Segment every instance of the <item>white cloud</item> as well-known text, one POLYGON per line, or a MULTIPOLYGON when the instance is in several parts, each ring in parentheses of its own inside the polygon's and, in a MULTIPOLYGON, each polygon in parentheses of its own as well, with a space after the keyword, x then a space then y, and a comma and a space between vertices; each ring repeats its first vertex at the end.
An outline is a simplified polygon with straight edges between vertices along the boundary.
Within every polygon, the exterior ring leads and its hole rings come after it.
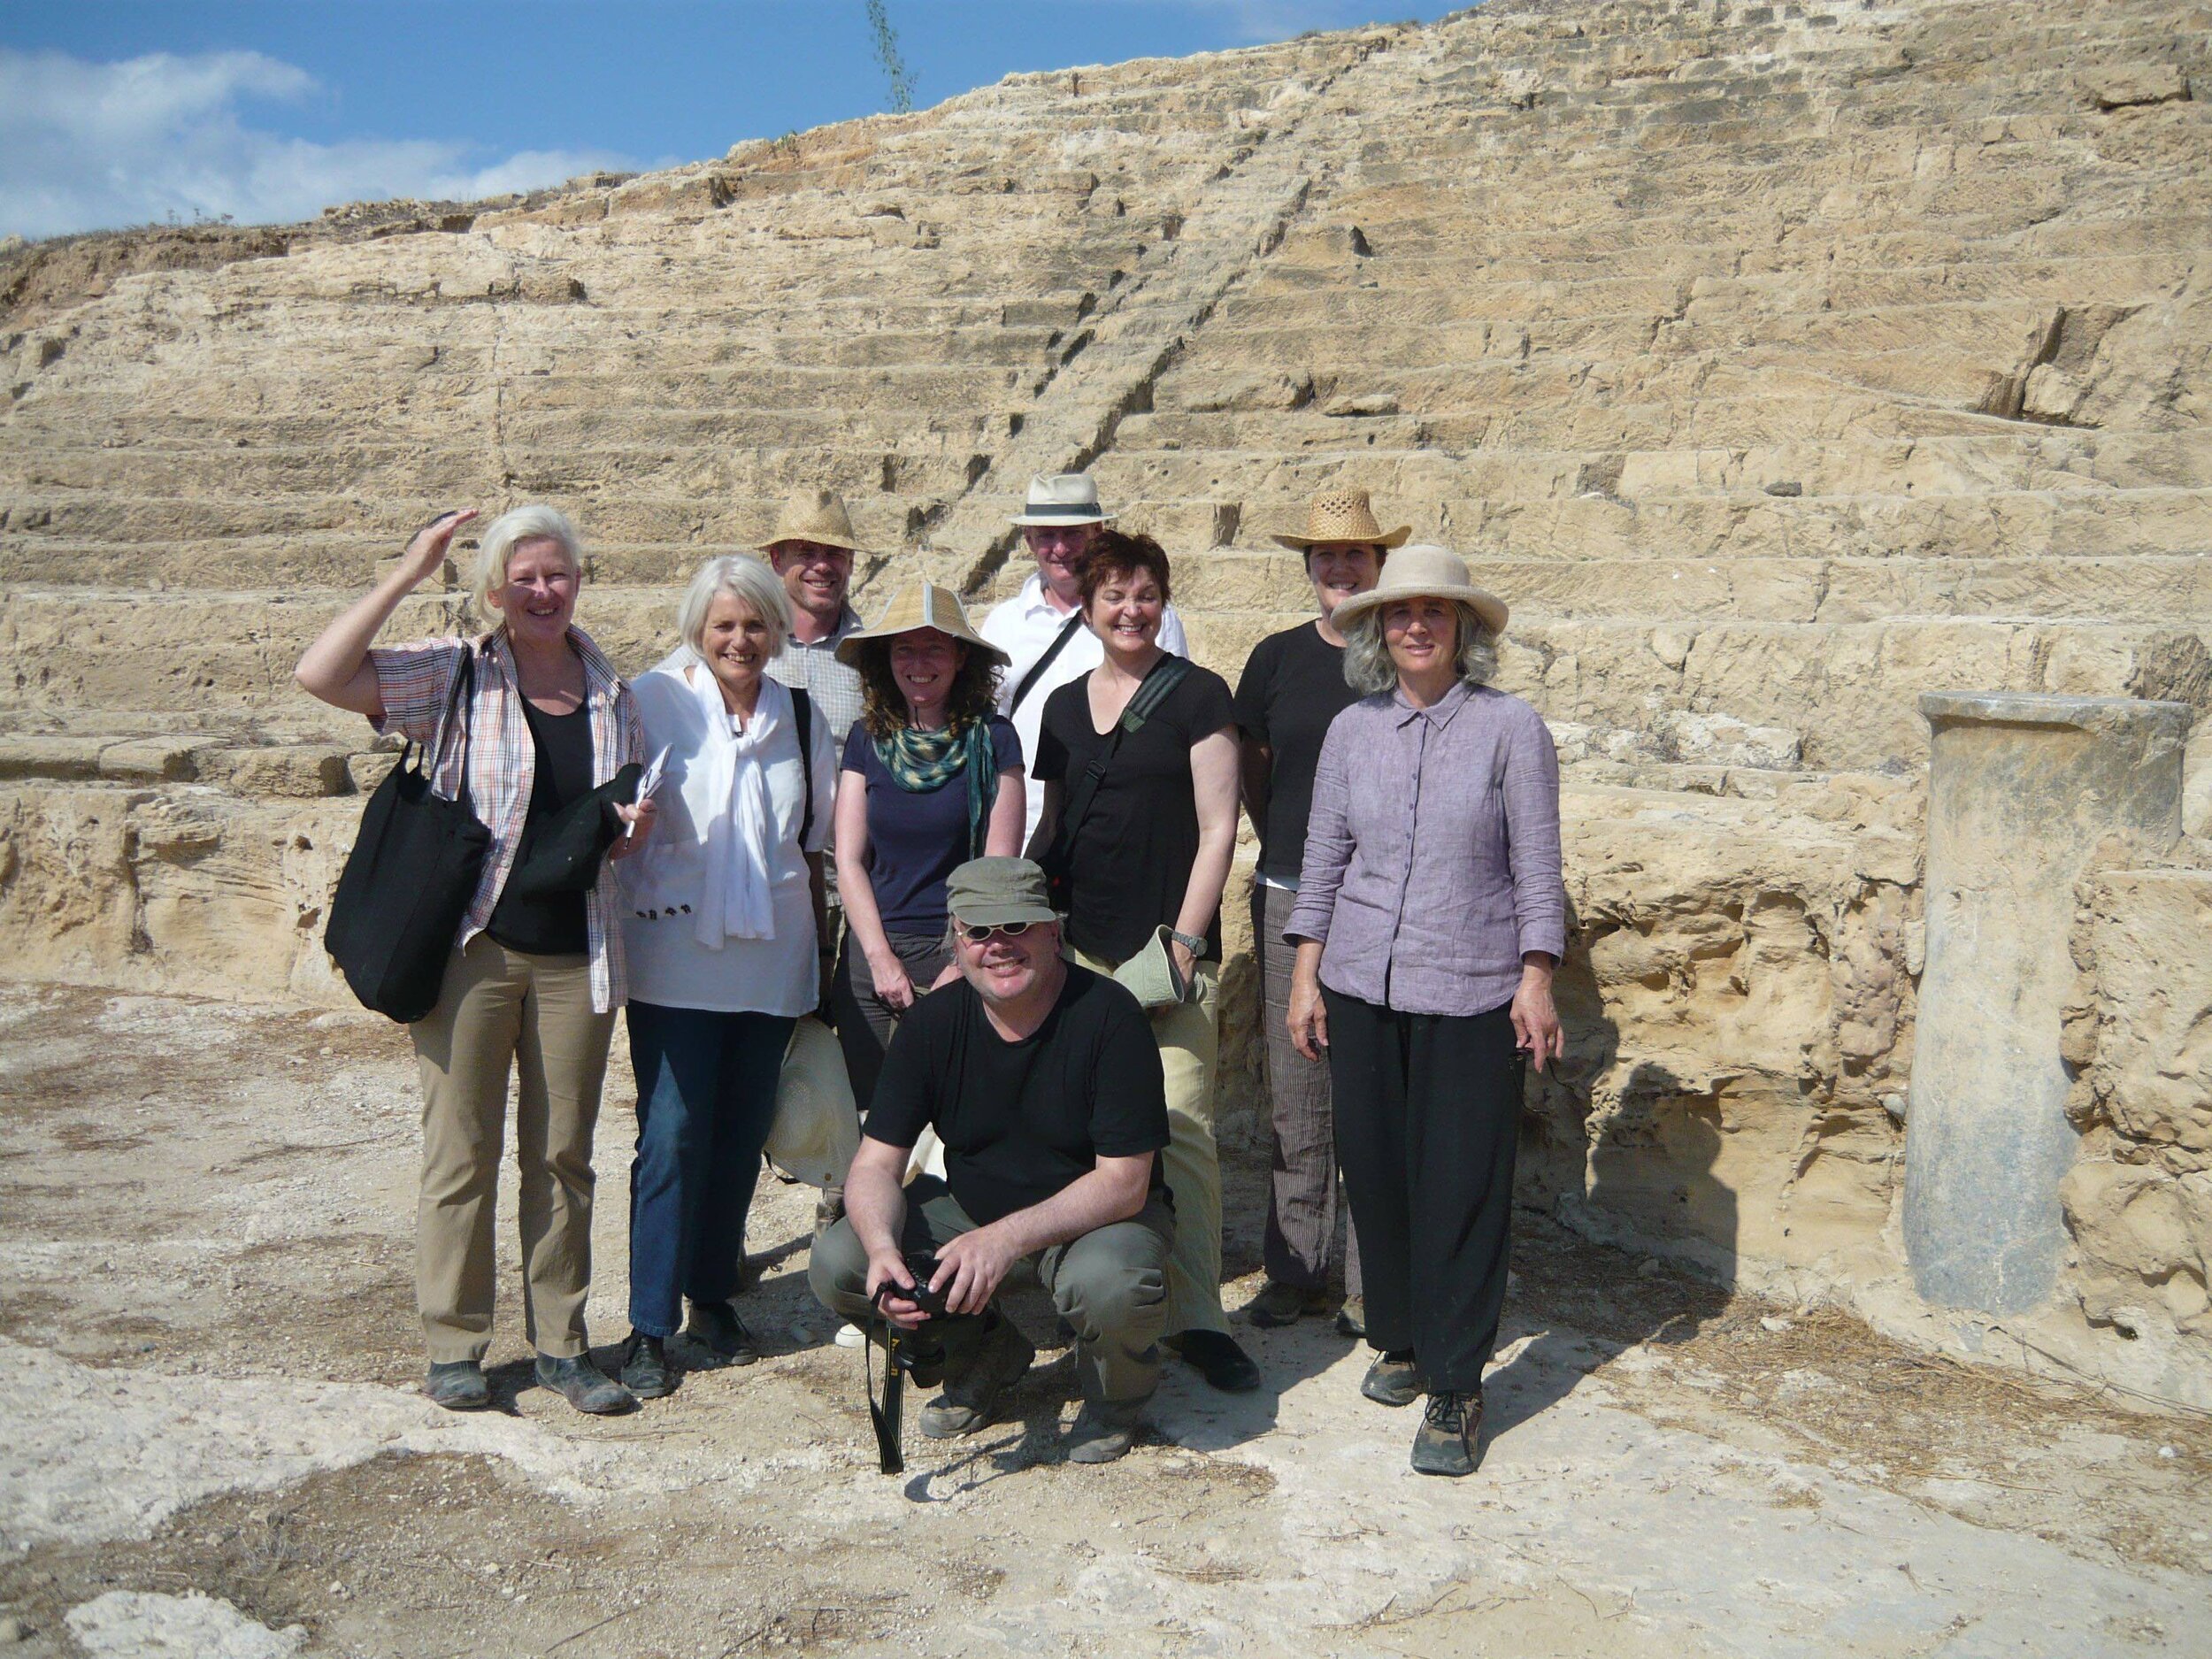
POLYGON ((467 143, 443 140, 357 140, 323 144, 249 125, 241 106, 251 101, 299 104, 320 89, 305 71, 257 52, 152 54, 117 63, 94 63, 64 54, 0 49, 0 234, 42 235, 170 219, 233 218, 242 224, 311 219, 329 204, 396 196, 466 199, 545 186, 595 168, 626 168, 626 157, 595 150, 530 150, 497 157, 467 143))

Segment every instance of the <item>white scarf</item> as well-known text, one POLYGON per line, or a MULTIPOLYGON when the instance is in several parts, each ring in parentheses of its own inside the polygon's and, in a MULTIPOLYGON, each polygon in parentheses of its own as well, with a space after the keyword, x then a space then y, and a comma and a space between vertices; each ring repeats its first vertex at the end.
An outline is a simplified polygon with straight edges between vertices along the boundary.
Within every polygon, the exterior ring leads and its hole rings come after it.
MULTIPOLYGON (((766 747, 791 718, 789 690, 764 674, 754 711, 741 733, 734 731, 718 682, 705 664, 686 647, 655 666, 654 674, 667 673, 688 688, 697 703, 696 751, 688 757, 671 756, 671 773, 682 758, 680 795, 695 844, 689 848, 667 847, 666 873, 672 878, 680 865, 688 865, 697 877, 696 890, 680 898, 691 905, 695 937, 707 949, 720 950, 727 939, 772 940, 775 935, 772 886, 772 857, 779 836, 764 761, 766 747)), ((668 823, 656 836, 677 831, 668 823)))

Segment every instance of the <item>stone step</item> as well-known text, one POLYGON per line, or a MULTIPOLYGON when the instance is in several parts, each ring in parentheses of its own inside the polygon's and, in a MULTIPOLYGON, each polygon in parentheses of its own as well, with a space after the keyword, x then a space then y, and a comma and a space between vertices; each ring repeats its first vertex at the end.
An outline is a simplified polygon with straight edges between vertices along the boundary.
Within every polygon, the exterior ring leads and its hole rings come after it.
MULTIPOLYGON (((1785 553, 1784 563, 1839 558, 2193 555, 2212 546, 2212 490, 2083 488, 1942 495, 1775 495, 1763 490, 1629 498, 1591 491, 1568 498, 1445 497, 1400 504, 1418 535, 1502 557, 1594 565, 1652 557, 1727 562, 1785 553)), ((437 510, 438 501, 223 503, 91 496, 0 500, 0 579, 19 581, 100 583, 193 582, 222 586, 275 580, 314 585, 365 580, 371 560, 398 546, 437 510)), ((676 580, 710 552, 757 546, 772 526, 780 503, 716 495, 663 501, 624 493, 574 507, 597 571, 616 580, 676 580)), ((1123 527, 1153 535, 1173 553, 1238 544, 1248 502, 1134 498, 1116 500, 1123 527)), ((928 504, 919 498, 875 494, 849 502, 858 535, 887 553, 918 538, 928 504)), ((1268 522, 1294 522, 1300 503, 1293 496, 1268 503, 1268 522)), ((1256 528, 1244 545, 1266 545, 1256 528)))

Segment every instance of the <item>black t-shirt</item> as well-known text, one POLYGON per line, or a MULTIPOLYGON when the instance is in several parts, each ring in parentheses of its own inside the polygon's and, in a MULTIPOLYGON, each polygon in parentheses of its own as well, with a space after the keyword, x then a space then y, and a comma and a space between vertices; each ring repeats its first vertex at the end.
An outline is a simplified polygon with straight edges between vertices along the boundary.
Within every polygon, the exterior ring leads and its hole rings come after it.
MULTIPOLYGON (((866 1134, 890 1146, 911 1148, 925 1126, 934 1126, 944 1145, 948 1185, 965 1211, 980 1225, 1046 1201, 1094 1168, 1097 1156, 1131 1156, 1164 1150, 1169 1141, 1163 1070, 1151 1026, 1133 995, 1111 980, 1070 963, 1063 994, 1037 1031, 1018 1042, 1007 1042, 991 1025, 980 997, 964 979, 918 1000, 902 1019, 887 1052, 869 1112, 866 1134)), ((1154 1158, 1153 1193, 1166 1194, 1161 1163, 1154 1158)))
MULTIPOLYGON (((1075 838, 1068 862, 1068 941, 1092 956, 1118 964, 1139 953, 1158 926, 1175 926, 1200 844, 1190 750, 1202 740, 1235 723, 1227 682, 1203 667, 1194 667, 1135 733, 1124 737, 1075 838)), ((1093 726, 1087 675, 1053 691, 1043 707, 1034 778, 1062 782, 1064 811, 1092 759, 1104 754, 1111 739, 1093 726)), ((1219 958, 1218 915, 1208 921, 1206 958, 1219 958)))
MULTIPOLYGON (((534 762, 532 790, 511 871, 527 864, 543 823, 592 789, 593 750, 588 706, 581 705, 566 715, 547 715, 525 698, 521 700, 534 742, 534 762)), ((589 949, 584 892, 561 893, 526 898, 503 891, 485 930, 511 949, 534 955, 579 954, 589 949)))
POLYGON ((1316 772, 1324 738, 1335 715, 1359 699, 1343 678, 1344 649, 1325 641, 1314 624, 1309 623, 1266 636, 1255 648, 1240 680, 1234 703, 1237 724, 1248 739, 1273 751, 1265 821, 1256 825, 1263 846, 1257 867, 1266 875, 1294 884, 1299 879, 1316 772))

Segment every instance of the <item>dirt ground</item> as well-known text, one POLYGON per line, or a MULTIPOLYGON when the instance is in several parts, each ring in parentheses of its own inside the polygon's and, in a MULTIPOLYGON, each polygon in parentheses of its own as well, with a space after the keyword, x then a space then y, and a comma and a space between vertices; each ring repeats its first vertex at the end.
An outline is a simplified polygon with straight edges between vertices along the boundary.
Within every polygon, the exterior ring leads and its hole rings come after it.
MULTIPOLYGON (((625 1419, 584 1419, 529 1382, 506 1217, 494 1411, 456 1417, 423 1402, 410 1272, 416 1100, 403 1033, 367 1017, 19 985, 0 995, 0 1649, 40 1654, 718 1655, 903 1652, 919 1655, 2212 1655, 2212 1426, 1928 1358, 1837 1315, 1776 1309, 1523 1217, 1505 1344, 1488 1384, 1491 1446, 1474 1479, 1425 1481, 1404 1464, 1414 1421, 1357 1396, 1363 1356, 1320 1321, 1246 1336, 1269 1378, 1261 1394, 1229 1400, 1172 1368, 1145 1445, 1110 1468, 1064 1465, 1053 1445, 1074 1403, 1072 1368, 1033 1294, 1017 1311, 1045 1347, 1006 1424, 950 1447, 910 1438, 905 1477, 876 1472, 859 1369, 803 1285, 811 1190, 764 1182, 753 1214, 761 1278, 744 1306, 770 1355, 751 1368, 688 1374, 677 1394, 625 1419)), ((619 1055, 602 1130, 595 1313, 603 1342, 621 1336, 629 1090, 619 1055)), ((1231 1158, 1227 1250, 1233 1307, 1256 1292, 1264 1152, 1231 1158)))

